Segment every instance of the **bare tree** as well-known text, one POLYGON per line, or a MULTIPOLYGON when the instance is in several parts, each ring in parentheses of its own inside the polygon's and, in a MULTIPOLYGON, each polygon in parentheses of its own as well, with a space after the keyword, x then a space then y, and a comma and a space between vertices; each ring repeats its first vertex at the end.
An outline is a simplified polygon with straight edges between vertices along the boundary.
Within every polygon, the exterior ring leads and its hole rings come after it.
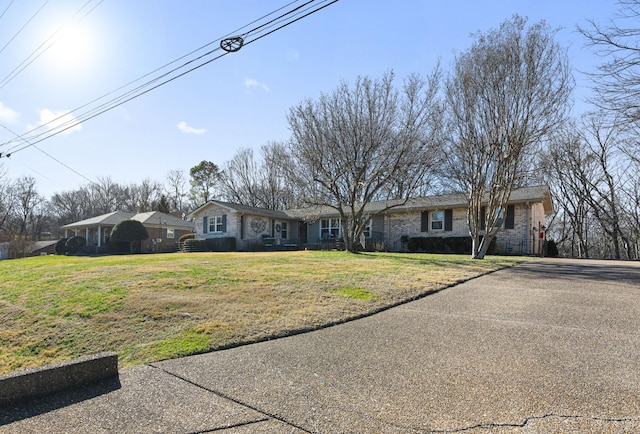
POLYGON ((640 37, 640 0, 619 0, 620 9, 618 15, 603 26, 591 19, 587 26, 577 28, 587 40, 587 45, 593 48, 597 54, 606 59, 599 67, 597 72, 589 75, 593 80, 595 97, 590 100, 600 108, 608 111, 616 116, 618 121, 636 124, 640 121, 640 111, 638 107, 638 100, 640 96, 640 47, 637 42, 640 37))
POLYGON ((0 235, 8 236, 10 231, 10 221, 15 211, 16 201, 13 183, 7 178, 5 173, 0 166, 0 235))
POLYGON ((286 163, 288 156, 284 145, 277 142, 271 142, 261 147, 260 157, 256 158, 251 148, 240 149, 233 158, 225 163, 222 176, 223 194, 226 200, 246 205, 276 210, 288 208, 294 204, 294 194, 292 184, 287 181, 286 174, 286 163))
POLYGON ((52 214, 57 218, 58 222, 62 225, 90 218, 94 216, 94 210, 92 205, 91 196, 87 188, 81 188, 79 189, 66 192, 56 193, 52 196, 49 202, 52 214))
POLYGON ((348 251, 357 251, 359 239, 373 215, 365 209, 370 202, 381 199, 408 199, 433 169, 438 157, 442 153, 441 144, 442 109, 437 97, 440 73, 437 68, 427 79, 414 75, 409 76, 399 90, 394 86, 394 74, 390 71, 377 80, 359 76, 353 86, 343 81, 332 94, 322 94, 317 101, 307 100, 291 108, 287 118, 292 134, 288 149, 290 157, 287 162, 289 178, 295 182, 306 204, 334 208, 340 216, 343 240, 348 251), (388 186, 402 183, 402 191, 390 192, 388 186))
POLYGON ((471 48, 456 57, 454 69, 446 81, 446 99, 448 104, 451 132, 450 144, 447 151, 447 170, 458 189, 468 193, 468 214, 469 232, 472 239, 472 257, 480 259, 484 257, 491 241, 497 232, 513 187, 527 172, 524 163, 565 119, 573 83, 566 54, 553 39, 555 33, 543 22, 526 27, 526 19, 516 15, 488 33, 478 33, 471 48))
POLYGON ((187 196, 187 191, 186 187, 187 179, 183 170, 170 170, 166 177, 166 185, 165 183, 166 194, 174 210, 181 211, 186 211, 186 205, 185 201, 187 196))
POLYGON ((128 194, 127 190, 109 177, 99 177, 97 183, 92 183, 87 186, 91 200, 94 215, 100 215, 116 211, 124 208, 127 200, 128 194))
POLYGON ((621 132, 618 128, 609 126, 605 121, 605 117, 601 113, 597 114, 589 114, 584 117, 582 132, 583 145, 590 153, 597 169, 596 176, 585 177, 589 193, 587 197, 596 219, 602 226, 603 231, 607 234, 611 241, 613 249, 613 258, 622 259, 621 244, 629 249, 630 245, 623 227, 623 221, 624 211, 619 196, 621 186, 624 182, 627 166, 624 161, 618 158, 620 150, 621 132))
POLYGON ((131 184, 126 190, 128 194, 128 198, 127 203, 124 208, 129 211, 136 212, 147 212, 152 210, 157 207, 162 195, 162 187, 159 182, 146 178, 139 184, 131 184))
POLYGON ((586 151, 575 125, 571 124, 564 133, 554 138, 544 157, 543 166, 547 176, 547 181, 551 188, 558 215, 554 219, 555 224, 549 227, 560 237, 555 240, 559 248, 572 257, 590 258, 590 224, 591 214, 589 180, 596 178, 597 168, 593 156, 586 151))
POLYGON ((255 160, 252 148, 241 148, 236 153, 233 158, 224 164, 222 180, 223 188, 223 195, 226 200, 240 204, 257 207, 261 205, 258 196, 260 164, 255 160))
POLYGON ((23 236, 28 235, 28 226, 31 221, 31 217, 35 210, 44 200, 44 199, 38 192, 35 178, 28 176, 19 178, 15 181, 14 192, 16 199, 16 214, 19 224, 19 228, 18 235, 23 236))
POLYGON ((289 182, 287 175, 290 162, 290 158, 285 144, 277 142, 270 142, 261 147, 262 161, 262 165, 260 181, 260 194, 264 207, 275 210, 291 208, 297 205, 296 192, 294 183, 289 182))

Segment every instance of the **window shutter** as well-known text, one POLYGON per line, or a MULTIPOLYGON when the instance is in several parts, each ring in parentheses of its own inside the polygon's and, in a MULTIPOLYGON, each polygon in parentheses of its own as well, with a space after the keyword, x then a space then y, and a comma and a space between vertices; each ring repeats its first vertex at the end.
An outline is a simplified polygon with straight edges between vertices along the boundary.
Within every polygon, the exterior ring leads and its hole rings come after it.
POLYGON ((421 232, 428 232, 429 222, 429 214, 428 210, 424 210, 421 214, 421 232))
POLYGON ((205 216, 203 218, 203 232, 204 234, 208 233, 208 218, 209 217, 205 216))
POLYGON ((513 205, 508 205, 506 211, 505 225, 505 229, 514 229, 515 227, 515 206, 513 205))
POLYGON ((444 224, 444 230, 447 231, 452 231, 453 219, 453 214, 452 209, 447 209, 445 210, 444 219, 445 219, 444 224))
POLYGON ((226 232, 227 230, 227 216, 228 215, 224 214, 222 216, 222 232, 226 232))
POLYGON ((484 230, 486 225, 486 209, 485 207, 481 207, 480 224, 481 230, 484 230))

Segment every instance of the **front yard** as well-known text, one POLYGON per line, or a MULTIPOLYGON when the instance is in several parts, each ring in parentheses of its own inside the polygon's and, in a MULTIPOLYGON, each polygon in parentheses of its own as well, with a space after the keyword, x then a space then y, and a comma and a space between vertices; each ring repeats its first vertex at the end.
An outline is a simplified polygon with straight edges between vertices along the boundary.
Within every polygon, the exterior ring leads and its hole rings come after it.
POLYGON ((119 354, 121 367, 203 352, 290 334, 348 320, 428 293, 434 290, 524 260, 511 257, 493 257, 479 261, 456 255, 403 254, 297 251, 260 253, 189 253, 95 257, 50 256, 0 262, 0 374, 102 351, 113 351, 119 354))

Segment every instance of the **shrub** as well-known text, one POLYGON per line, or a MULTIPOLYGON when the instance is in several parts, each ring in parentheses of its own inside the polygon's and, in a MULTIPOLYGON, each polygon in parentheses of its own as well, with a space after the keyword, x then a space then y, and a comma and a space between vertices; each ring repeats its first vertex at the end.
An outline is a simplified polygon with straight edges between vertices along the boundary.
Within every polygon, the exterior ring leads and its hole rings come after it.
POLYGON ((182 243, 186 241, 187 240, 196 238, 194 233, 187 233, 189 234, 185 234, 179 237, 178 242, 178 243, 182 243))
POLYGON ((550 239, 545 242, 546 246, 546 256, 551 257, 558 257, 559 255, 559 251, 557 246, 554 240, 550 239))
POLYGON ((134 252, 139 250, 140 241, 148 239, 149 237, 147 230, 141 222, 134 220, 123 220, 114 227, 111 233, 111 240, 115 242, 129 242, 130 252, 134 252))
POLYGON ((70 238, 66 241, 65 246, 66 254, 76 254, 81 252, 86 245, 86 238, 79 236, 75 236, 70 238))
POLYGON ((68 238, 61 238, 55 245, 54 249, 56 254, 61 255, 65 255, 66 253, 66 244, 68 240, 68 238))
POLYGON ((236 251, 236 239, 233 237, 222 237, 220 238, 198 239, 187 239, 183 245, 183 250, 187 252, 215 252, 236 251))
MULTIPOLYGON (((407 249, 411 252, 417 252, 455 254, 470 254, 472 249, 472 242, 471 237, 409 237, 407 244, 407 249)), ((496 250, 496 240, 494 237, 488 249, 487 254, 493 254, 496 250)))

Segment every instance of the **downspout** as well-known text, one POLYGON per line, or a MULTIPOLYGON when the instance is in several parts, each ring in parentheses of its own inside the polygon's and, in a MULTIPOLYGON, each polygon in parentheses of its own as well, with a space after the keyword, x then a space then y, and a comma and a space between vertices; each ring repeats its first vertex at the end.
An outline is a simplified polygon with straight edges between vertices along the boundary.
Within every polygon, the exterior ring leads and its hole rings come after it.
POLYGON ((530 238, 530 234, 532 233, 532 223, 530 213, 531 211, 530 206, 530 202, 526 202, 526 218, 527 224, 524 229, 523 239, 525 240, 524 248, 522 254, 524 255, 526 250, 529 254, 533 254, 532 250, 532 246, 528 246, 530 238))

